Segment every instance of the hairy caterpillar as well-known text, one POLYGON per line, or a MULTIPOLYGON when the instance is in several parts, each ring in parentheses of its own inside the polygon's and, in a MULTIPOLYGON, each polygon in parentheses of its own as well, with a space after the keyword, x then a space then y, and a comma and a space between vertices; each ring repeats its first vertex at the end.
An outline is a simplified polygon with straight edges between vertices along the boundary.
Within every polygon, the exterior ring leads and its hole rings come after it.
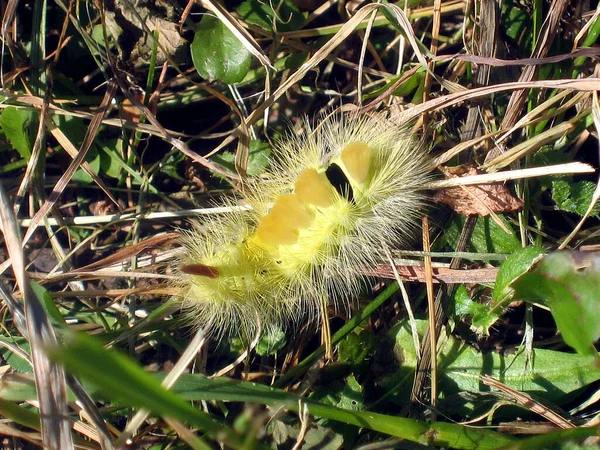
POLYGON ((321 317, 330 301, 345 304, 357 295, 362 281, 359 270, 379 263, 382 249, 403 243, 414 227, 424 202, 424 190, 433 166, 420 142, 410 137, 405 130, 387 120, 383 115, 353 115, 326 119, 314 130, 299 136, 289 136, 278 144, 277 157, 266 176, 249 183, 247 200, 252 209, 245 212, 233 212, 197 223, 192 230, 185 232, 182 241, 186 251, 179 264, 178 275, 184 305, 194 322, 213 333, 220 334, 230 331, 249 337, 278 325, 321 317))

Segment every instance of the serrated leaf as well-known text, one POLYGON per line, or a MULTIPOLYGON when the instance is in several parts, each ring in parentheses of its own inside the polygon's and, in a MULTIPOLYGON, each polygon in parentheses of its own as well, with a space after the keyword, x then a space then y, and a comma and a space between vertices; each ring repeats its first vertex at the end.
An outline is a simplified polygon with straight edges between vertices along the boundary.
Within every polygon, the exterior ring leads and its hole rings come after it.
POLYGON ((513 228, 510 224, 504 217, 499 215, 499 217, 503 224, 509 231, 509 234, 504 230, 490 217, 479 217, 474 229, 471 241, 477 252, 511 253, 521 248, 521 244, 513 230, 513 228))
POLYGON ((0 127, 15 150, 20 154, 22 158, 27 159, 31 156, 31 145, 25 127, 29 114, 21 111, 13 106, 9 106, 4 109, 0 115, 0 127))
POLYGON ((338 344, 338 353, 340 361, 352 364, 360 364, 369 358, 375 350, 376 344, 375 339, 372 333, 366 330, 363 330, 359 333, 351 333, 343 340, 338 344))
MULTIPOLYGON (((559 209, 568 212, 575 213, 581 216, 585 214, 593 198, 593 195, 596 188, 596 184, 589 181, 569 182, 565 180, 556 180, 552 182, 552 197, 559 209)), ((589 216, 596 216, 600 214, 600 204, 596 204, 592 210, 589 216)))
POLYGON ((224 24, 215 17, 208 15, 204 15, 195 33, 194 39, 190 47, 193 63, 198 73, 204 78, 212 80, 218 80, 228 84, 233 84, 242 81, 250 68, 251 60, 251 54, 224 24))
POLYGON ((287 337, 285 332, 280 328, 278 328, 268 333, 264 334, 260 339, 256 347, 256 351, 258 355, 262 356, 266 356, 273 355, 284 348, 287 343, 287 337))
POLYGON ((580 355, 598 355, 593 344, 600 336, 600 299, 597 294, 600 290, 600 253, 588 253, 576 251, 560 251, 546 256, 536 263, 532 270, 517 279, 512 285, 515 292, 515 298, 537 301, 542 300, 549 306, 558 328, 567 344, 574 348, 580 355))
POLYGON ((469 295, 464 285, 460 285, 457 289, 454 298, 455 314, 461 318, 465 316, 470 316, 471 320, 471 328, 477 333, 483 335, 489 335, 489 329, 498 319, 498 314, 490 305, 474 301, 469 295))
POLYGON ((529 246, 518 250, 510 255, 503 263, 500 268, 497 275, 493 295, 494 303, 502 301, 513 293, 510 284, 517 278, 527 271, 538 257, 546 252, 544 248, 535 246, 529 246))
MULTIPOLYGON (((12 369, 18 372, 32 372, 32 366, 26 360, 3 345, 0 348, 0 355, 12 369)), ((5 337, 0 335, 0 341, 5 342, 8 344, 21 348, 26 353, 30 354, 30 346, 27 340, 21 336, 5 337)))

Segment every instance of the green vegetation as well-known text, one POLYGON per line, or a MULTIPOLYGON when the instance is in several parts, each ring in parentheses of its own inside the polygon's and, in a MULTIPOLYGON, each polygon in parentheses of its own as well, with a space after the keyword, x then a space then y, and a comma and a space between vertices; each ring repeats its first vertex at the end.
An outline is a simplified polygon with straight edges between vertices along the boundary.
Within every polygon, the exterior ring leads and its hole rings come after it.
POLYGON ((36 0, 2 3, 0 79, 0 296, 2 300, 0 339, 0 433, 5 447, 117 449, 130 442, 134 448, 345 448, 569 449, 599 447, 598 400, 600 317, 600 270, 597 167, 600 106, 597 93, 600 22, 589 2, 550 0, 403 1, 396 3, 313 2, 309 0, 172 2, 117 0, 110 2, 36 0), (428 208, 430 252, 416 235, 406 248, 381 249, 381 259, 352 308, 329 308, 329 333, 318 323, 302 323, 260 336, 203 336, 182 314, 172 281, 179 249, 175 233, 188 228, 194 217, 237 207, 248 177, 260 177, 273 159, 276 139, 318 124, 323 115, 354 105, 365 114, 380 111, 421 138, 438 166, 428 208), (444 173, 489 176, 474 186, 455 175, 443 186, 444 173), (427 256, 432 258, 434 285, 431 299, 426 290, 427 256), (434 324, 428 320, 428 302, 441 304, 434 324), (434 329, 438 353, 431 359, 428 342, 434 329), (390 270, 390 258, 396 261, 397 275, 390 270))

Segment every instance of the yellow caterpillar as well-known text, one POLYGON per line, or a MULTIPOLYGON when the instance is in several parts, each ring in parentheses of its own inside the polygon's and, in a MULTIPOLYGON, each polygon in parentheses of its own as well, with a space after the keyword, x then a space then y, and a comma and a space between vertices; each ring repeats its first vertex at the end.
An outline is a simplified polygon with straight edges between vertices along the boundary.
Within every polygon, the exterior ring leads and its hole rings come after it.
POLYGON ((233 332, 249 338, 276 326, 321 318, 329 303, 344 304, 357 296, 362 280, 359 270, 378 264, 383 249, 404 243, 419 220, 419 214, 424 203, 424 190, 433 167, 422 145, 399 126, 390 122, 382 115, 353 115, 326 119, 316 129, 301 136, 289 136, 278 144, 275 158, 266 177, 249 182, 247 200, 252 209, 245 212, 234 212, 204 220, 183 235, 183 244, 187 251, 179 263, 178 277, 184 305, 194 323, 214 334, 233 332))

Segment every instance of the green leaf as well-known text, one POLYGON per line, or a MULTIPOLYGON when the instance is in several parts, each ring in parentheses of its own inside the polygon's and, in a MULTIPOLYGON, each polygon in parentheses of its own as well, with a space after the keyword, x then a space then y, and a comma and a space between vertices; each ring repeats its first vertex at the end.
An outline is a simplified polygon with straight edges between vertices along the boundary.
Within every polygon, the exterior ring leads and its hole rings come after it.
POLYGON ((40 417, 37 413, 8 401, 0 400, 0 414, 5 418, 14 422, 28 427, 35 430, 40 430, 40 417))
POLYGON ((515 291, 515 298, 527 300, 543 300, 550 308, 558 328, 567 344, 574 348, 581 355, 598 355, 593 344, 600 336, 600 298, 598 294, 600 290, 600 253, 588 253, 576 251, 560 251, 546 256, 534 265, 531 271, 518 278, 512 285, 515 291))
POLYGON ((31 156, 31 150, 32 148, 25 127, 27 121, 29 117, 28 113, 21 111, 15 107, 9 106, 4 109, 0 115, 0 127, 15 150, 26 160, 31 156))
MULTIPOLYGON (((472 236, 470 244, 471 250, 481 253, 498 253, 509 254, 520 249, 521 245, 520 241, 515 234, 512 226, 503 216, 498 216, 504 225, 510 232, 506 232, 489 217, 478 217, 472 236)), ((455 216, 446 229, 444 234, 445 238, 449 245, 455 248, 465 219, 461 216, 455 216)))
POLYGON ((502 216, 498 216, 505 226, 509 231, 508 233, 504 230, 490 217, 478 217, 471 241, 477 252, 511 253, 521 248, 521 244, 512 227, 508 221, 502 216))
POLYGON ((375 338, 371 332, 367 330, 363 330, 358 333, 351 333, 343 340, 339 343, 338 352, 340 361, 352 364, 360 364, 372 356, 375 350, 376 345, 375 338))
POLYGON ((263 335, 260 339, 256 347, 256 351, 258 355, 263 356, 267 356, 272 355, 283 349, 287 343, 287 337, 285 332, 280 328, 278 328, 263 335))
POLYGON ((531 23, 532 19, 530 14, 528 14, 526 10, 513 2, 504 2, 502 8, 502 18, 501 22, 504 28, 504 33, 513 40, 517 42, 531 42, 531 23))
MULTIPOLYGON (((449 336, 442 345, 438 359, 439 386, 442 395, 446 397, 466 391, 471 392, 480 392, 490 390, 480 381, 480 375, 488 375, 516 390, 539 396, 547 401, 558 403, 568 401, 568 394, 600 379, 600 371, 594 368, 595 357, 544 349, 534 349, 533 367, 527 365, 528 358, 524 348, 512 354, 484 353, 473 348, 459 339, 449 336)), ((399 379, 406 377, 407 383, 412 383, 417 360, 409 324, 405 320, 390 330, 389 334, 394 337, 398 347, 396 353, 402 355, 402 365, 389 375, 385 386, 396 386, 399 379)), ((417 320, 419 334, 422 335, 427 326, 427 320, 417 320)), ((400 395, 409 395, 410 391, 409 385, 404 389, 399 386, 400 395)))
POLYGON ((491 449, 515 441, 512 437, 489 430, 471 428, 452 423, 437 422, 432 424, 423 421, 365 411, 348 410, 299 397, 285 391, 258 384, 225 378, 208 379, 202 375, 184 374, 172 389, 188 400, 213 400, 251 402, 279 407, 283 406, 293 411, 300 411, 306 405, 311 415, 377 431, 408 440, 461 449, 491 449))
MULTIPOLYGON (((425 77, 425 70, 421 67, 417 72, 412 75, 393 91, 393 96, 406 97, 410 95, 414 98, 415 94, 419 92, 423 86, 425 77)), ((404 74, 394 75, 387 78, 385 85, 374 89, 364 96, 365 99, 375 98, 381 94, 388 91, 392 85, 398 81, 404 74)))
POLYGON ((249 176, 257 176, 264 172, 264 170, 268 167, 271 153, 271 148, 268 143, 260 140, 250 140, 250 150, 248 160, 247 172, 249 176))
POLYGON ((338 407, 350 410, 361 410, 364 404, 363 397, 363 389, 356 379, 353 375, 349 376, 345 385, 340 394, 340 399, 337 405, 338 407))
POLYGON ((221 81, 228 84, 233 84, 242 81, 250 68, 251 60, 251 54, 224 24, 215 17, 208 15, 204 15, 196 31, 191 47, 192 61, 198 73, 204 78, 221 81))
POLYGON ((325 404, 341 408, 352 410, 360 410, 363 405, 362 388, 353 375, 346 379, 342 379, 319 387, 311 394, 310 398, 325 404))
POLYGON ((123 175, 122 170, 128 173, 132 179, 133 184, 138 185, 145 184, 150 192, 154 193, 158 193, 158 190, 143 177, 140 171, 131 167, 125 162, 117 151, 122 149, 123 142, 122 139, 116 139, 112 140, 102 141, 99 153, 100 155, 100 164, 103 172, 105 172, 108 176, 119 179, 123 175))
MULTIPOLYGON (((256 176, 261 174, 268 167, 270 159, 271 149, 268 143, 260 140, 251 140, 249 154, 248 158, 247 173, 250 176, 256 176)), ((233 152, 223 152, 216 155, 212 158, 213 160, 231 171, 235 172, 235 156, 233 152)))
MULTIPOLYGON (((54 115, 52 117, 56 124, 67 137, 75 147, 79 147, 83 141, 87 131, 87 125, 82 118, 72 116, 54 115)), ((89 149, 85 157, 85 161, 89 164, 92 170, 96 174, 100 173, 101 163, 97 145, 94 143, 89 149)), ((85 185, 89 184, 93 181, 90 175, 81 168, 78 168, 71 179, 73 182, 85 185)))
POLYGON ((491 305, 477 302, 471 299, 464 285, 460 285, 457 289, 454 298, 455 314, 462 319, 465 316, 471 316, 471 326, 472 330, 481 335, 489 335, 489 329, 498 319, 498 313, 493 310, 491 305))
POLYGON ((509 297, 513 291, 510 285, 513 281, 527 271, 538 257, 546 252, 544 248, 535 246, 529 246, 518 250, 513 253, 504 261, 499 270, 497 275, 493 297, 494 303, 500 302, 509 297))
MULTIPOLYGON (((560 210, 577 214, 583 216, 586 212, 592 200, 596 185, 595 183, 588 181, 571 182, 563 180, 556 180, 552 182, 552 195, 553 199, 560 210)), ((591 212, 590 216, 598 216, 600 213, 600 204, 596 204, 591 212)))
MULTIPOLYGON (((112 178, 119 179, 126 165, 117 150, 121 150, 123 142, 122 139, 106 139, 101 142, 100 160, 103 173, 112 178)), ((138 184, 142 184, 142 179, 139 174, 134 169, 133 172, 136 177, 134 180, 138 184)))
POLYGON ((236 9, 244 22, 258 26, 270 32, 275 31, 283 32, 297 30, 301 28, 305 18, 301 11, 292 1, 286 0, 281 0, 274 2, 269 2, 258 0, 246 0, 236 9))
MULTIPOLYGON (((0 348, 0 355, 12 369, 18 372, 32 372, 32 367, 26 360, 3 345, 0 348)), ((28 341, 24 338, 20 336, 9 336, 11 337, 0 336, 0 341, 15 347, 18 347, 28 354, 30 353, 30 346, 28 341)))
POLYGON ((43 286, 37 283, 33 282, 31 284, 32 290, 38 299, 40 303, 43 307, 52 325, 58 327, 64 326, 65 322, 63 317, 49 293, 43 286))
MULTIPOLYGON (((92 170, 96 174, 100 174, 101 162, 100 155, 96 147, 92 146, 85 157, 85 161, 89 164, 92 170)), ((93 181, 92 177, 85 171, 81 167, 74 172, 71 180, 76 183, 87 185, 93 181)))

